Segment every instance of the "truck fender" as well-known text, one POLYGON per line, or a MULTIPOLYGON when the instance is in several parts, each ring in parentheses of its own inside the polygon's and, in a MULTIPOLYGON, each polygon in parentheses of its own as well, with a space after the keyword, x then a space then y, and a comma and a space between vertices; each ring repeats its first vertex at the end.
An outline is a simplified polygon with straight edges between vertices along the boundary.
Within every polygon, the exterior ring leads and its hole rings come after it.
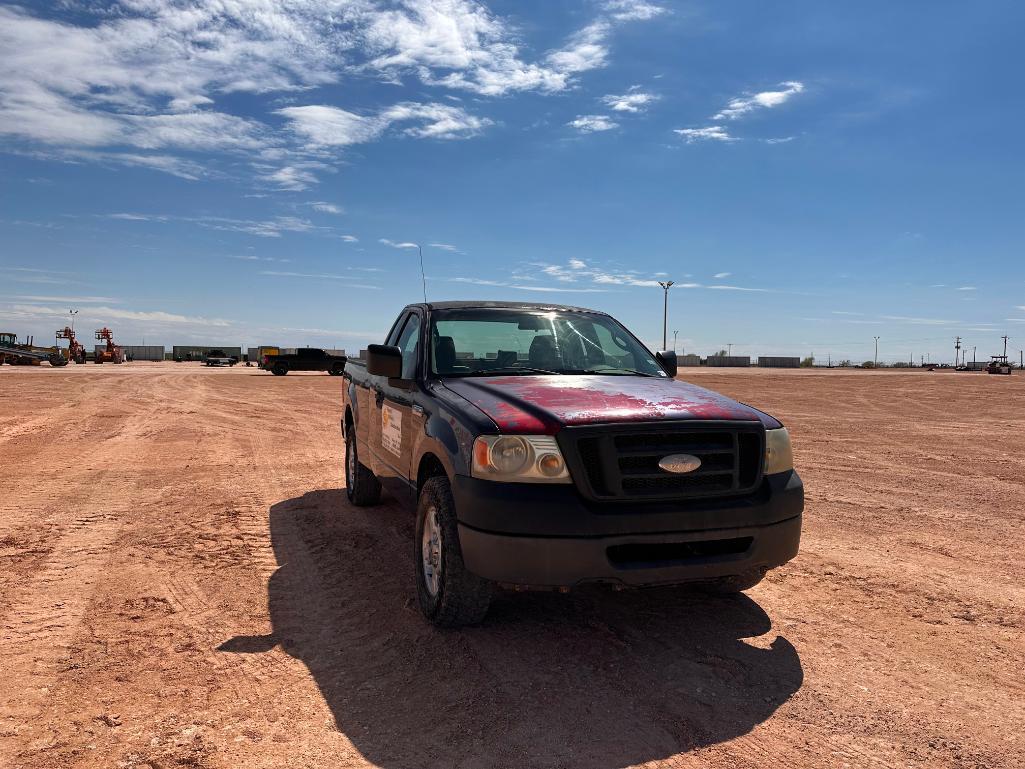
POLYGON ((432 415, 426 422, 423 435, 416 449, 412 471, 417 472, 424 455, 431 454, 438 458, 450 479, 457 473, 465 473, 469 469, 464 467, 460 457, 458 441, 452 426, 438 415, 432 415))

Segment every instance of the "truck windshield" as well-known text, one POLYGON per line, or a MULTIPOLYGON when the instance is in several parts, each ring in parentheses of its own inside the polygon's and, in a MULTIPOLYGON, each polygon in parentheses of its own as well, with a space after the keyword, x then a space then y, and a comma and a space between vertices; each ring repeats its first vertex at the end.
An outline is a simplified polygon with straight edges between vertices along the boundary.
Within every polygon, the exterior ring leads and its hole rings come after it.
POLYGON ((431 319, 431 370, 439 376, 483 376, 491 374, 590 374, 667 376, 653 356, 624 328, 609 316, 579 312, 482 309, 438 310, 431 319))

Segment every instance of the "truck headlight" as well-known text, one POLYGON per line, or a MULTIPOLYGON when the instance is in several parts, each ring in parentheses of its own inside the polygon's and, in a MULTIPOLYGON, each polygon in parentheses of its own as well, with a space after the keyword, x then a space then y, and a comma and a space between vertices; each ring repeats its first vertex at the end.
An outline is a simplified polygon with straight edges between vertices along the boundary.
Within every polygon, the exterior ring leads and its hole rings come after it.
POLYGON ((473 477, 497 481, 547 483, 571 483, 565 461, 554 437, 549 436, 486 435, 474 440, 471 472, 473 477))
POLYGON ((784 428, 766 430, 765 474, 774 474, 788 471, 793 469, 793 457, 791 443, 788 431, 784 428))

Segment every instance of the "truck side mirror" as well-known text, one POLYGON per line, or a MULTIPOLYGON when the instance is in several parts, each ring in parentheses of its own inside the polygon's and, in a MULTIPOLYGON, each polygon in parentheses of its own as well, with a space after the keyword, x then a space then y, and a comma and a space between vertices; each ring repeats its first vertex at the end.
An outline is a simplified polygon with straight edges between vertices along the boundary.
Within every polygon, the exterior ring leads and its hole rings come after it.
POLYGON ((367 370, 370 375, 386 377, 390 379, 401 377, 403 362, 401 349, 395 346, 372 344, 367 347, 367 370))
POLYGON ((676 377, 678 370, 678 363, 676 351, 660 351, 656 353, 656 358, 663 370, 671 377, 676 377))

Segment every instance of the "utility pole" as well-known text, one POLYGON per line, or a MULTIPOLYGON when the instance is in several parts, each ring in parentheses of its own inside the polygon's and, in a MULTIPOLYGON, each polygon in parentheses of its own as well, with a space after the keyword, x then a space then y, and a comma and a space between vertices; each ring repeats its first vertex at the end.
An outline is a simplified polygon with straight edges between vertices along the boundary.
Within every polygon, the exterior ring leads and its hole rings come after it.
POLYGON ((874 366, 872 367, 877 368, 878 366, 878 342, 880 338, 879 336, 874 336, 875 343, 874 366))
POLYGON ((1003 356, 1006 360, 1007 350, 1007 346, 1008 336, 1004 335, 1002 338, 1004 342, 1004 347, 1003 356))
POLYGON ((674 281, 658 281, 658 284, 664 289, 664 306, 663 339, 663 350, 667 349, 667 328, 668 306, 668 291, 671 286, 674 285, 674 281))
POLYGON ((975 367, 976 359, 976 346, 973 346, 973 359, 972 364, 973 362, 973 368, 975 367))
POLYGON ((732 354, 732 343, 728 343, 728 353, 727 357, 730 357, 732 354))
POLYGON ((959 359, 961 344, 960 345, 961 338, 957 335, 955 343, 955 360, 954 364, 956 370, 959 364, 959 359))
POLYGON ((676 352, 677 348, 677 339, 679 331, 678 330, 674 330, 674 342, 673 351, 676 352))

